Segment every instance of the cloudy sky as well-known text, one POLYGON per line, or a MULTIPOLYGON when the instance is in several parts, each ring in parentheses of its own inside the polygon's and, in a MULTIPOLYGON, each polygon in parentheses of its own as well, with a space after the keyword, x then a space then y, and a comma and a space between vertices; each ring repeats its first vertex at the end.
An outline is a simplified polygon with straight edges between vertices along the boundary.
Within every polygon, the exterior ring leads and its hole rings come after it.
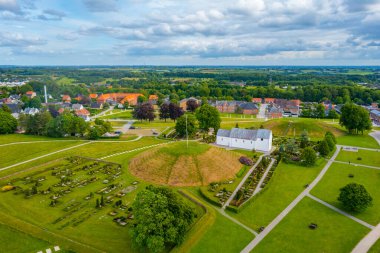
POLYGON ((160 65, 380 65, 380 0, 275 0, 142 0, 0 0, 0 65, 7 65, 160 65))

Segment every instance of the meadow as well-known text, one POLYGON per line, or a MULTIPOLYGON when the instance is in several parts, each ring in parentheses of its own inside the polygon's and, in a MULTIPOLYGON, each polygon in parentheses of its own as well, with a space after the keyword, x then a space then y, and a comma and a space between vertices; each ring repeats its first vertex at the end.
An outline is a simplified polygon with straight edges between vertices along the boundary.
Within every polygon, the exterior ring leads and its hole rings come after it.
POLYGON ((367 222, 372 225, 377 225, 380 221, 380 193, 378 190, 378 186, 380 183, 380 170, 345 164, 334 163, 329 169, 322 179, 311 192, 311 194, 339 208, 344 210, 343 206, 337 199, 340 193, 339 189, 350 183, 356 183, 364 185, 367 190, 373 199, 373 205, 360 213, 348 212, 354 216, 367 222), (348 177, 350 173, 355 177, 348 177))
POLYGON ((305 252, 316 253, 324 252, 345 253, 350 252, 354 247, 369 231, 369 229, 354 221, 334 211, 307 197, 305 197, 274 229, 252 252, 254 253, 275 252, 286 252, 301 253, 305 252), (313 230, 308 227, 312 223, 318 224, 318 228, 313 230))

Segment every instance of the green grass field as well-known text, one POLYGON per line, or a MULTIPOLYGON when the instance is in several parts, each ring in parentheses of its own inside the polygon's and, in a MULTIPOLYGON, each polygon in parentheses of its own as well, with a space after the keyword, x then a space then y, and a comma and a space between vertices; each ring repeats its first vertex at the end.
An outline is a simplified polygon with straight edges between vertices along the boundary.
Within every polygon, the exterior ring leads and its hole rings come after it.
MULTIPOLYGON (((44 235, 48 241, 52 240, 59 245, 65 245, 67 249, 72 249, 78 252, 95 252, 99 250, 110 252, 133 252, 130 235, 128 227, 122 227, 117 225, 112 221, 112 217, 107 214, 112 209, 106 208, 98 211, 85 221, 79 225, 74 227, 70 225, 64 228, 60 228, 64 222, 59 222, 60 225, 53 224, 52 221, 66 213, 61 205, 57 207, 49 207, 50 200, 46 200, 46 197, 42 195, 34 196, 30 199, 23 199, 22 196, 16 196, 11 193, 1 193, 0 214, 0 221, 12 224, 24 224, 19 227, 26 228, 30 224, 45 228, 61 236, 58 238, 53 238, 49 235, 44 235), (88 248, 69 241, 70 239, 90 246, 94 248, 88 248)), ((144 138, 138 142, 124 143, 106 143, 95 143, 91 144, 87 147, 79 148, 75 152, 71 151, 60 155, 60 157, 77 154, 93 156, 112 154, 119 151, 131 150, 146 145, 163 142, 152 138, 144 138)), ((122 163, 124 170, 119 179, 122 184, 127 186, 136 180, 127 169, 130 159, 143 150, 139 150, 134 152, 108 158, 107 160, 122 163)), ((101 181, 100 184, 91 184, 80 190, 74 189, 72 193, 62 198, 63 203, 70 203, 76 201, 83 201, 83 197, 90 192, 94 192, 101 187, 101 181)), ((144 188, 147 184, 140 180, 138 190, 131 192, 124 197, 123 203, 130 206, 138 191, 144 188)), ((95 210, 91 199, 83 209, 84 211, 95 210)), ((29 171, 15 176, 20 178, 32 172, 29 171)), ((32 234, 37 233, 36 228, 26 231, 32 234)), ((80 214, 74 214, 72 218, 76 219, 80 219, 80 214)), ((194 208, 199 209, 199 207, 191 203, 194 208)), ((55 166, 53 163, 45 166, 55 166)), ((40 166, 33 171, 40 170, 40 166)), ((43 158, 39 163, 46 161, 43 158)), ((79 173, 77 176, 82 177, 79 173)))
POLYGON ((380 167, 380 151, 375 151, 363 150, 359 149, 358 152, 354 152, 341 150, 336 160, 341 161, 354 163, 373 166, 377 166, 380 167), (361 160, 359 159, 357 158, 361 158, 361 160))
POLYGON ((30 168, 59 158, 68 156, 77 155, 86 156, 94 158, 99 158, 120 152, 132 150, 138 148, 155 144, 162 143, 166 142, 166 141, 153 138, 154 137, 145 137, 137 141, 127 142, 107 142, 105 141, 92 143, 55 154, 21 165, 15 167, 4 171, 0 171, 0 177, 22 170, 30 168))
POLYGON ((115 109, 103 116, 99 117, 101 119, 132 119, 132 110, 129 109, 125 111, 123 110, 115 109))
POLYGON ((43 251, 48 248, 52 246, 49 243, 26 234, 9 227, 0 223, 0 239, 1 251, 10 253, 29 252, 37 252, 41 250, 43 251))
POLYGON ((62 149, 63 149, 80 144, 85 142, 75 141, 56 141, 54 142, 33 143, 27 144, 20 144, 4 146, 0 146, 0 153, 2 154, 2 158, 0 161, 0 168, 33 158, 62 149))
POLYGON ((280 163, 276 169, 269 183, 262 192, 257 195, 243 207, 241 211, 237 214, 231 212, 230 214, 245 224, 257 230, 262 226, 266 226, 289 204, 303 191, 305 185, 311 183, 325 164, 324 160, 320 159, 315 167, 304 167, 290 164, 280 163))
POLYGON ((373 225, 380 223, 380 191, 377 189, 380 184, 380 170, 372 169, 363 167, 334 163, 329 169, 317 186, 312 190, 311 194, 343 210, 343 207, 337 199, 340 193, 339 189, 352 182, 358 183, 364 185, 367 190, 373 198, 373 205, 361 213, 350 213, 353 215, 373 225), (349 174, 354 174, 353 178, 348 177, 349 174))
POLYGON ((375 244, 372 246, 368 252, 369 253, 379 253, 380 251, 380 240, 377 240, 375 244))
POLYGON ((230 253, 238 252, 244 248, 254 237, 251 233, 245 230, 236 224, 224 217, 220 214, 216 212, 216 219, 214 224, 207 231, 200 240, 200 241, 191 248, 190 252, 198 253, 205 252, 203 253, 216 252, 232 252, 230 253))
POLYGON ((11 143, 16 142, 23 142, 38 141, 42 141, 61 140, 66 140, 69 138, 52 138, 43 136, 39 136, 20 134, 10 134, 6 135, 0 135, 0 145, 3 144, 11 143))
POLYGON ((334 211, 309 198, 306 197, 282 220, 278 226, 274 228, 263 241, 260 242, 256 248, 252 252, 254 253, 281 252, 304 253, 302 252, 315 253, 331 252, 338 253, 346 253, 351 251, 354 247, 369 231, 369 229, 334 211), (319 226, 314 231, 307 227, 311 223, 315 223, 319 226))
POLYGON ((354 146, 370 148, 380 148, 380 147, 376 140, 372 137, 366 133, 363 135, 346 135, 338 136, 337 139, 337 144, 343 145, 354 146))

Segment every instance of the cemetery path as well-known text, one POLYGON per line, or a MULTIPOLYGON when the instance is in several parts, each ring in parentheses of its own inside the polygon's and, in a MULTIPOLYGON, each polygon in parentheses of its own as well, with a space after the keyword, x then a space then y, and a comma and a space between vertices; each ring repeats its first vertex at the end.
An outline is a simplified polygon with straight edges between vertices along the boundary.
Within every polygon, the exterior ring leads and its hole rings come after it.
POLYGON ((351 163, 342 161, 333 161, 336 163, 346 164, 354 166, 366 167, 367 168, 376 169, 380 170, 380 167, 373 166, 360 164, 355 163, 351 163))
POLYGON ((6 167, 0 168, 0 171, 6 170, 14 167, 20 165, 33 161, 49 156, 55 154, 72 149, 82 146, 92 143, 92 142, 89 141, 78 145, 73 146, 63 149, 53 152, 40 156, 34 158, 21 162, 11 165, 6 167))
POLYGON ((355 221, 368 228, 372 230, 372 229, 376 228, 373 225, 369 224, 368 223, 357 218, 349 214, 322 200, 308 193, 307 196, 312 199, 329 208, 355 221))
POLYGON ((339 153, 341 146, 337 145, 336 151, 318 175, 311 184, 286 207, 269 225, 244 248, 241 252, 244 253, 249 253, 276 227, 294 207, 313 189, 322 178, 325 174, 339 153))
POLYGON ((380 131, 376 130, 377 131, 372 131, 372 132, 368 134, 373 137, 378 143, 380 146, 380 131))
POLYGON ((261 161, 264 155, 261 155, 257 161, 251 168, 244 177, 239 184, 235 189, 231 195, 222 207, 222 209, 224 209, 228 206, 235 196, 240 188, 241 188, 247 179, 253 171, 258 165, 261 161))
POLYGON ((355 247, 351 252, 352 253, 359 253, 368 252, 371 247, 376 243, 379 238, 380 240, 380 224, 378 224, 375 228, 368 233, 355 247))
POLYGON ((262 187, 261 186, 263 183, 268 173, 272 167, 274 163, 276 160, 272 158, 271 157, 271 162, 268 166, 266 170, 260 180, 252 196, 250 197, 252 197, 257 194, 257 193, 261 191, 262 187))

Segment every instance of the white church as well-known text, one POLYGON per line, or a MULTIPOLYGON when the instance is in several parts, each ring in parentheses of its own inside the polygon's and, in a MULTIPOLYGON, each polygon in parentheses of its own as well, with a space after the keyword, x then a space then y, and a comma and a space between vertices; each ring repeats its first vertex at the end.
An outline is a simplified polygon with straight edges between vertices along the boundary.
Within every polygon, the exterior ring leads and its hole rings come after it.
POLYGON ((272 131, 267 129, 250 130, 246 129, 234 128, 230 130, 219 129, 217 133, 216 140, 217 145, 225 146, 233 148, 238 148, 250 150, 255 150, 265 152, 269 152, 272 148, 272 141, 273 137, 272 135, 272 131))

